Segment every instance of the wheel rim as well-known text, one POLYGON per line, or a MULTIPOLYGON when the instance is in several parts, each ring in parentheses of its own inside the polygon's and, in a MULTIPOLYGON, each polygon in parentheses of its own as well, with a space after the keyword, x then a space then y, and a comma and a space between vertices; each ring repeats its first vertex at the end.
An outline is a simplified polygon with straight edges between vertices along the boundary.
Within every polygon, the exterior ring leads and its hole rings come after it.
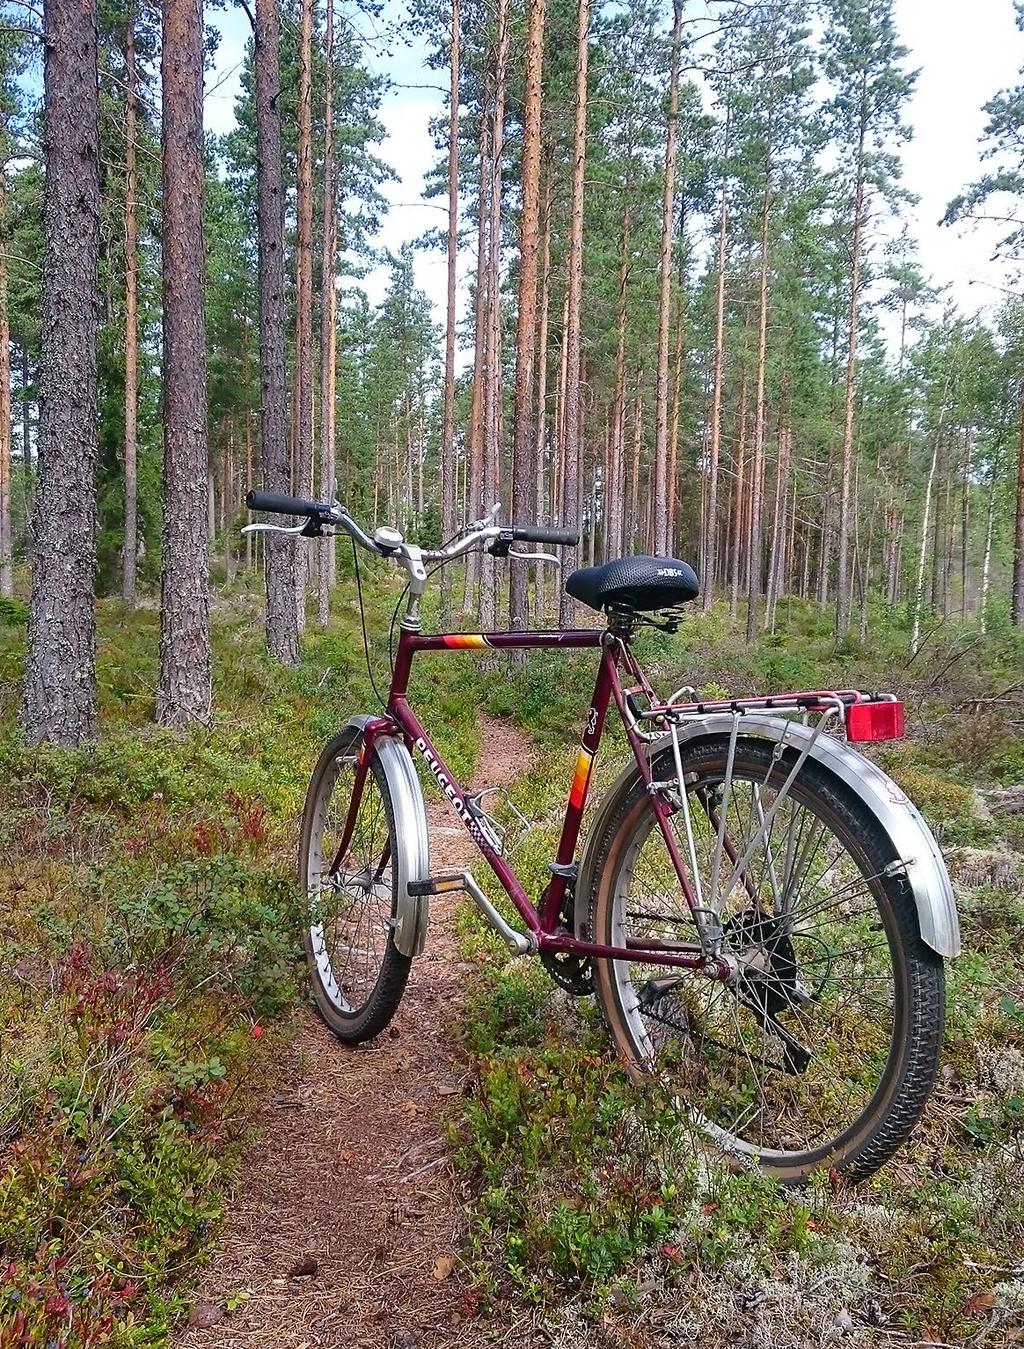
POLYGON ((307 871, 310 946, 318 982, 330 1005, 343 1015, 356 1016, 370 1000, 380 976, 392 927, 393 903, 392 850, 388 809, 373 771, 367 772, 349 847, 334 869, 354 786, 358 754, 343 750, 335 757, 323 781, 312 820, 307 871))
MULTIPOLYGON (((813 1165, 817 1159, 846 1150, 889 1087, 902 1013, 898 958, 887 907, 878 903, 881 879, 835 830, 842 827, 823 803, 794 788, 786 795, 766 830, 760 824, 776 804, 766 767, 736 765, 726 804, 726 832, 740 861, 758 835, 761 842, 741 872, 727 857, 716 887, 723 907, 724 951, 739 961, 743 975, 732 987, 699 975, 636 962, 609 962, 614 994, 634 1057, 668 1084, 696 1125, 727 1151, 771 1165, 813 1165)), ((626 839, 615 872, 611 940, 618 945, 645 935, 696 943, 697 933, 651 809, 642 801, 626 823, 626 839)), ((687 783, 695 851, 708 906, 717 835, 704 804, 723 792, 723 765, 700 765, 687 783)), ((683 839, 681 810, 673 819, 683 839)))

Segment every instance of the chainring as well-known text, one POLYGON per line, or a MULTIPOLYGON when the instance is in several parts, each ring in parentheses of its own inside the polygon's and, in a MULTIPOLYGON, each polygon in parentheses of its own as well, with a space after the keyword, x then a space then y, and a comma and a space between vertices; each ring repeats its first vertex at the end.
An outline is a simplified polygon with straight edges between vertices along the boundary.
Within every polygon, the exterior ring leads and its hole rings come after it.
MULTIPOLYGON (((561 988, 574 996, 583 997, 592 995, 595 991, 592 959, 573 952, 551 951, 541 951, 540 962, 554 982, 561 988)), ((569 933, 575 932, 575 889, 570 885, 565 889, 565 897, 558 915, 559 926, 569 933)), ((543 909, 548 891, 547 887, 540 899, 539 909, 543 909)))

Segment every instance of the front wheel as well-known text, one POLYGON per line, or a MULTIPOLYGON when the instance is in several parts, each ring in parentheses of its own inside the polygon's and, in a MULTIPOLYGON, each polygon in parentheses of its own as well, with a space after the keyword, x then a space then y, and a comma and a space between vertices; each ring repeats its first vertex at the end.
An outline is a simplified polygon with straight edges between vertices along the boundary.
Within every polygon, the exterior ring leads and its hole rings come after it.
MULTIPOLYGON (((922 942, 910 889, 889 836, 849 789, 822 766, 808 759, 787 791, 783 786, 795 757, 762 739, 740 738, 730 770, 728 739, 715 737, 684 748, 682 765, 689 822, 680 797, 671 823, 688 873, 696 869, 704 907, 720 913, 722 949, 738 972, 728 984, 698 973, 643 962, 597 961, 596 984, 613 1040, 631 1070, 663 1080, 704 1135, 733 1158, 755 1162, 784 1181, 801 1182, 817 1169, 834 1168, 855 1180, 867 1176, 892 1157, 920 1118, 936 1076, 944 1022, 943 961, 922 942)), ((624 795, 598 847, 589 912, 594 940, 619 947, 649 939, 699 947, 700 939, 643 783, 624 795)), ((676 778, 670 754, 653 775, 676 778)))
POLYGON ((299 879, 308 898, 308 914, 302 935, 315 1005, 326 1024, 342 1040, 355 1045, 380 1033, 392 1019, 405 989, 412 960, 397 950, 394 940, 397 894, 394 862, 398 846, 393 807, 386 778, 375 754, 362 774, 359 766, 365 743, 358 728, 346 728, 326 745, 313 772, 304 809, 299 856, 299 879), (362 783, 346 845, 341 849, 353 799, 361 777, 362 783))

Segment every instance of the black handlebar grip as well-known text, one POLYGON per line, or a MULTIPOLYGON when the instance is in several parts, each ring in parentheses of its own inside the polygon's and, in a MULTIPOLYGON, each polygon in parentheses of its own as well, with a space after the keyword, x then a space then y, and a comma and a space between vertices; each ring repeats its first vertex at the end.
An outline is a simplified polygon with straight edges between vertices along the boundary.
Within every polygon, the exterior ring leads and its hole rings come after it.
POLYGON ((251 511, 262 511, 287 515, 306 516, 313 519, 319 519, 330 512, 331 508, 320 503, 276 493, 254 490, 250 490, 245 496, 245 505, 251 511))
POLYGON ((579 530, 539 525, 513 526, 511 530, 514 541, 531 542, 553 545, 576 546, 580 540, 579 530))

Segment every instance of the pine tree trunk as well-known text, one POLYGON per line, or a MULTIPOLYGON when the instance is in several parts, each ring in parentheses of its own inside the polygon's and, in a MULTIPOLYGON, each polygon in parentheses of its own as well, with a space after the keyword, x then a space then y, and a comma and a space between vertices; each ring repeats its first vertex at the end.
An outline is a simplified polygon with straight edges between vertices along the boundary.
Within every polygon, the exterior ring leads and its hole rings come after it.
MULTIPOLYGON (((296 243, 295 416, 294 443, 296 496, 311 498, 313 478, 313 267, 312 244, 313 200, 312 103, 312 46, 313 0, 301 0, 298 63, 298 119, 296 209, 297 224, 296 243)), ((303 632, 306 620, 306 599, 310 570, 310 554, 308 546, 296 549, 296 594, 298 629, 303 632)))
MULTIPOLYGON (((8 300, 8 271, 6 251, 0 248, 0 596, 13 597, 12 460, 12 418, 10 340, 8 300)), ((0 163, 0 237, 7 238, 6 189, 4 167, 0 163)))
MULTIPOLYGON (((488 510, 500 500, 501 484, 503 382, 501 352, 501 292, 500 288, 501 230, 506 83, 509 42, 508 0, 498 0, 492 147, 491 200, 489 221, 487 354, 485 370, 485 390, 483 478, 484 511, 488 510)), ((484 629, 496 627, 498 579, 496 560, 486 553, 480 557, 481 577, 480 615, 484 629)))
MULTIPOLYGON (((702 608, 706 612, 713 602, 715 579, 715 542, 718 524, 718 485, 724 374, 724 338, 726 259, 728 220, 728 195, 726 182, 723 176, 720 205, 716 277, 715 333, 713 361, 713 383, 710 431, 707 504, 703 526, 702 567, 702 608)), ((726 154, 728 150, 729 123, 727 109, 726 132, 726 154)))
POLYGON ((984 634, 987 630, 987 615, 991 565, 992 541, 994 529, 996 498, 996 489, 999 476, 996 465, 993 464, 989 484, 987 520, 982 571, 980 608, 981 620, 981 630, 984 634))
POLYGON ((916 654, 920 645, 921 620, 924 600, 924 581, 933 492, 938 463, 943 424, 946 412, 946 402, 950 380, 948 375, 933 443, 933 447, 928 476, 926 482, 924 510, 922 519, 914 600, 914 616, 910 649, 912 654, 916 654))
POLYGON ((1014 522, 1014 538, 1011 616, 1014 625, 1024 627, 1024 377, 1020 389, 1020 405, 1016 495, 1014 522))
MULTIPOLYGON (((454 437, 455 431, 455 364, 457 304, 458 218, 458 168, 460 89, 460 51, 461 21, 460 0, 452 0, 450 36, 450 82, 448 180, 447 284, 447 292, 441 462, 442 530, 444 541, 452 537, 456 527, 456 467, 454 437)), ((442 569, 442 627, 450 626, 452 607, 452 566, 442 569)))
POLYGON ((26 740, 73 747, 93 737, 95 710, 95 650, 94 575, 96 526, 98 253, 99 231, 97 24, 95 8, 72 0, 47 0, 44 13, 44 262, 42 280, 42 340, 39 367, 38 478, 32 521, 32 582, 23 717, 26 740))
MULTIPOLYGON (((850 490, 853 468, 854 424, 862 239, 865 193, 864 160, 867 114, 864 110, 861 119, 856 164, 848 317, 847 359, 846 364, 838 535, 836 629, 840 637, 849 630, 851 613, 851 580, 849 562, 849 546, 851 531, 850 508, 850 490)), ((861 97, 865 98, 863 85, 861 97)))
MULTIPOLYGON (((322 250, 321 269, 321 321, 320 344, 321 367, 320 450, 320 501, 333 501, 336 490, 336 450, 335 446, 337 359, 337 294, 335 280, 337 253, 337 215, 333 148, 334 28, 334 0, 327 0, 325 19, 322 250)), ((330 598, 336 575, 335 539, 330 535, 317 543, 318 574, 318 618, 321 626, 326 626, 329 618, 330 598)))
POLYGON ((134 13, 129 13, 126 19, 125 47, 126 91, 125 127, 125 196, 124 219, 125 270, 124 401, 124 538, 122 568, 122 599, 130 608, 135 605, 138 543, 137 505, 138 413, 138 269, 137 80, 134 13))
POLYGON ((678 94, 681 57, 681 34, 683 0, 673 0, 673 23, 668 115, 663 185, 663 200, 659 276, 659 292, 654 451, 652 497, 653 525, 653 551, 660 556, 668 552, 670 527, 667 476, 669 420, 668 405, 670 312, 678 109, 678 94))
POLYGON ((685 354, 685 314, 682 289, 680 286, 676 308, 676 338, 674 358, 674 371, 667 476, 667 522, 666 553, 675 554, 678 544, 678 470, 681 410, 682 377, 685 354))
MULTIPOLYGON (((522 153, 519 287, 518 291, 512 477, 512 520, 518 523, 530 523, 538 514, 534 503, 535 467, 533 460, 535 437, 533 399, 534 389, 538 266, 540 234, 540 172, 542 71, 546 0, 529 0, 525 77, 525 96, 522 153)), ((529 625, 527 563, 512 561, 510 575, 510 625, 513 630, 525 630, 529 625)))
MULTIPOLYGON (((493 166, 491 161, 490 118, 486 106, 481 108, 480 125, 476 288, 475 295, 475 336, 467 499, 467 514, 472 521, 483 515, 483 482, 485 395, 489 302, 488 297, 490 270, 488 263, 491 198, 490 182, 493 166)), ((474 552, 467 555, 463 612, 480 612, 474 593, 480 573, 481 554, 474 552)))
MULTIPOLYGON (((565 362, 563 453, 564 463, 561 524, 569 529, 579 526, 580 451, 582 430, 582 414, 580 376, 581 364, 581 307, 582 303, 584 191, 587 139, 587 87, 589 50, 590 0, 578 0, 574 119, 570 205, 568 269, 567 320, 564 334, 565 362)), ((560 597, 559 620, 562 627, 571 626, 574 614, 574 602, 563 588, 560 597)), ((563 565, 570 563, 573 555, 570 549, 563 551, 563 565)))
POLYGON ((762 206, 758 344, 756 378, 754 436, 751 467, 751 494, 748 563, 748 604, 746 630, 747 642, 753 642, 757 634, 758 604, 761 588, 763 521, 764 446, 766 413, 765 402, 766 360, 767 352, 769 227, 771 199, 771 179, 766 167, 763 202, 762 206))
POLYGON ((744 543, 749 541, 749 524, 747 520, 746 470, 747 412, 747 371, 743 369, 739 397, 739 422, 735 490, 735 517, 733 551, 731 561, 730 618, 734 623, 738 616, 738 604, 744 543))
MULTIPOLYGON (((545 484, 546 431, 547 423, 547 375, 550 305, 551 241, 551 222, 553 186, 550 155, 547 159, 543 231, 540 316, 537 368, 537 405, 535 454, 537 519, 546 519, 545 484)), ((545 564, 537 564, 535 572, 535 589, 537 620, 540 626, 547 612, 545 564)))
POLYGON ((163 11, 163 351, 164 489, 160 664, 156 719, 163 725, 184 729, 196 722, 208 724, 212 710, 206 499, 208 471, 204 304, 203 187, 203 69, 204 35, 202 0, 165 0, 163 11))
POLYGON ((964 449, 961 482, 960 555, 961 590, 961 617, 966 620, 969 608, 968 563, 970 522, 970 480, 972 461, 972 452, 971 431, 969 427, 964 427, 964 449))
MULTIPOLYGON (((268 492, 291 493, 291 480, 286 425, 286 389, 284 319, 284 208, 279 58, 280 22, 278 0, 255 0, 256 33, 255 52, 255 83, 257 126, 257 188, 262 487, 268 492)), ((266 641, 269 654, 282 663, 295 664, 298 659, 295 547, 293 540, 274 533, 263 534, 266 593, 266 641)), ((277 522, 292 523, 282 517, 270 517, 277 522)))

